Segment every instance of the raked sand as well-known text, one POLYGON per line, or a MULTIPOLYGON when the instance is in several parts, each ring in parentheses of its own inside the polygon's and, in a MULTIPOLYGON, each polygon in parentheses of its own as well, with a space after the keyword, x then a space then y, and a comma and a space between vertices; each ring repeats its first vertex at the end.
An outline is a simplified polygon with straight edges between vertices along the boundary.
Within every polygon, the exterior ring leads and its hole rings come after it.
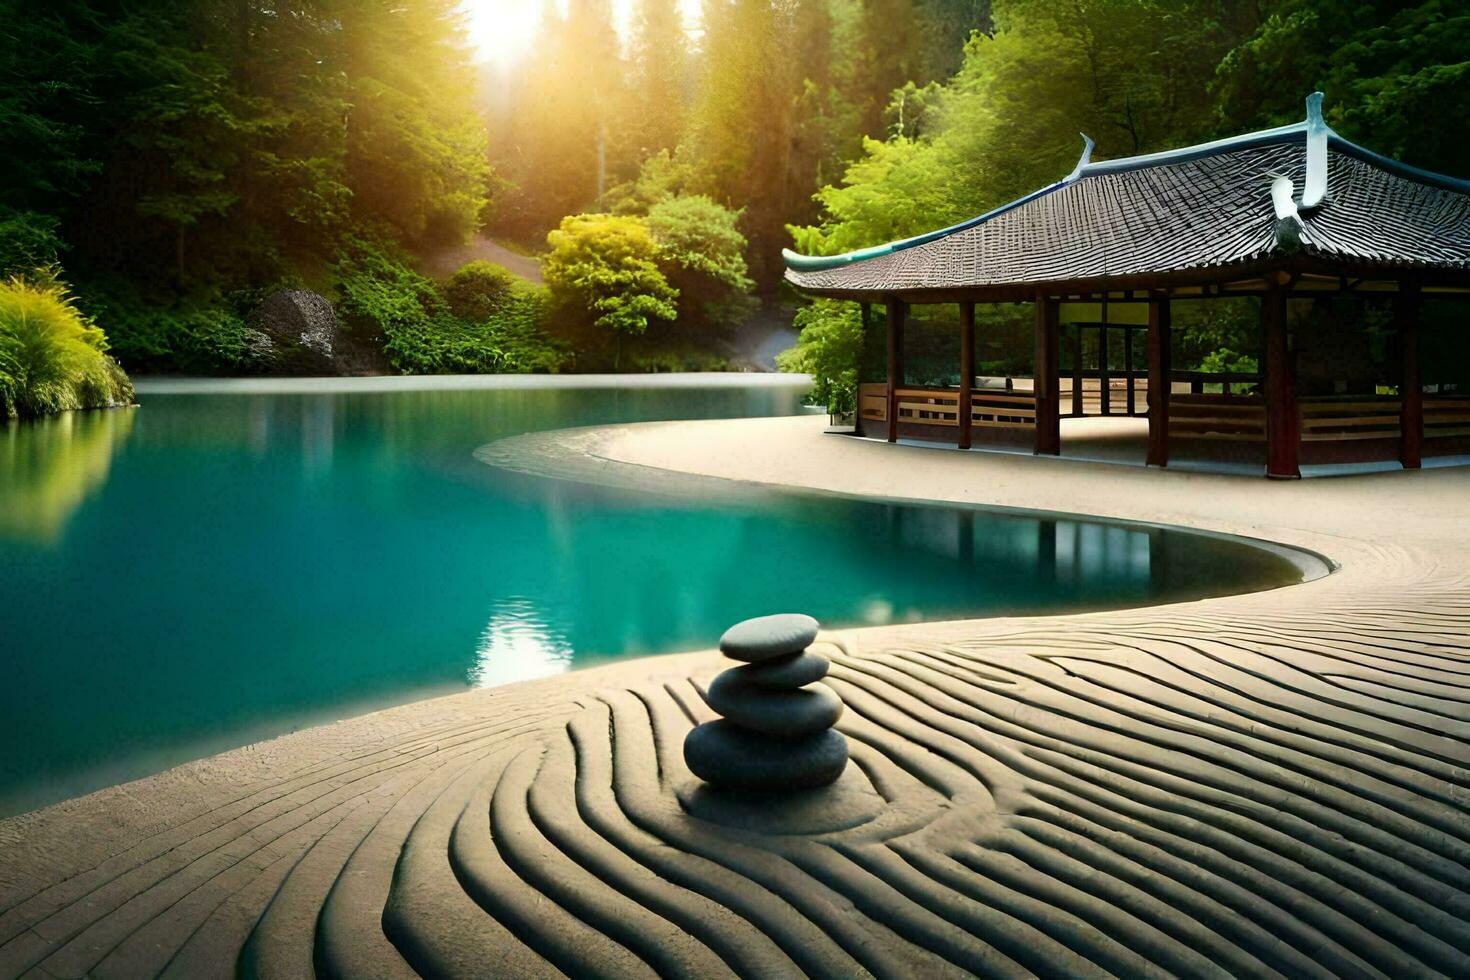
POLYGON ((815 975, 1465 975, 1470 940, 1470 468, 1273 483, 1261 479, 884 445, 822 434, 822 419, 667 423, 530 436, 485 448, 485 461, 559 476, 651 487, 679 478, 738 493, 732 480, 899 498, 957 501, 1189 525, 1307 548, 1341 565, 1335 574, 1276 591, 1131 611, 916 625, 825 634, 853 761, 836 791, 876 806, 828 806, 812 798, 766 807, 684 807, 695 789, 679 751, 686 731, 711 716, 698 691, 722 665, 713 653, 652 658, 396 708, 255 745, 0 823, 0 976, 260 975, 265 976, 815 975))

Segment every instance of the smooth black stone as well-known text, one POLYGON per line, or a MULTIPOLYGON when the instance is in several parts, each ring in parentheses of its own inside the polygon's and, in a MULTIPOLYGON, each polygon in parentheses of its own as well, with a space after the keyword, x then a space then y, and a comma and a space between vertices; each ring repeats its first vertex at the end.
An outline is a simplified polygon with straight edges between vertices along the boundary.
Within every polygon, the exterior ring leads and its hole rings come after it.
POLYGON ((697 779, 675 780, 674 792, 685 812, 697 819, 749 832, 771 835, 812 835, 839 832, 864 825, 881 816, 888 806, 858 765, 846 766, 840 777, 830 785, 799 790, 757 791, 717 786, 697 779))
POLYGON ((721 652, 733 659, 749 662, 759 662, 804 651, 815 639, 819 629, 819 623, 809 615, 787 613, 767 616, 746 620, 731 627, 722 636, 719 644, 721 652))
POLYGON ((802 739, 780 739, 747 730, 723 719, 699 725, 688 734, 684 746, 684 757, 690 771, 713 786, 748 791, 791 791, 829 785, 841 776, 848 758, 847 740, 838 732, 830 730, 802 739))
POLYGON ((738 676, 741 682, 766 688, 785 689, 799 688, 815 682, 826 676, 830 668, 830 660, 824 656, 807 651, 771 660, 730 669, 724 673, 738 676))
POLYGON ((733 669, 720 674, 711 684, 704 698, 710 707, 727 719, 744 728, 775 737, 797 738, 818 733, 832 727, 842 715, 843 703, 834 691, 823 685, 791 690, 776 689, 743 683, 733 669))

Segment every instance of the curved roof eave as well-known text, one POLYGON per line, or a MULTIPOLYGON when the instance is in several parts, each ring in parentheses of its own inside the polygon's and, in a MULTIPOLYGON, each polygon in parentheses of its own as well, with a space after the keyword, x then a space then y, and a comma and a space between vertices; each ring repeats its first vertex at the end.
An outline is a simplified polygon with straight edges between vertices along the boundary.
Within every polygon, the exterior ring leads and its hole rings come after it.
MULTIPOLYGON (((797 273, 825 271, 884 256, 929 243, 977 226, 997 216, 1035 200, 1085 177, 1118 173, 1199 159, 1221 153, 1276 144, 1307 135, 1314 119, 1177 149, 1094 163, 1089 160, 1093 141, 1085 137, 1087 144, 1075 169, 1065 178, 974 218, 941 229, 905 239, 831 256, 807 256, 783 248, 783 260, 788 270, 797 273)), ((1374 152, 1345 139, 1329 128, 1324 127, 1330 146, 1403 177, 1460 193, 1470 194, 1470 180, 1463 180, 1420 169, 1374 152)), ((1309 113, 1320 126, 1320 96, 1315 93, 1316 106, 1309 101, 1309 113)))
POLYGON ((806 256, 788 249, 782 249, 783 260, 788 269, 799 272, 827 270, 886 255, 928 243, 976 226, 994 217, 1039 198, 1066 185, 1075 179, 1075 175, 1054 183, 976 217, 941 229, 905 239, 831 256, 806 256))
POLYGON ((1084 135, 1085 147, 1076 167, 1067 177, 978 216, 944 228, 905 239, 831 256, 807 256, 784 248, 782 254, 786 267, 797 272, 823 271, 913 248, 977 226, 997 216, 1035 200, 1085 177, 1189 160, 1232 149, 1241 149, 1278 142, 1306 131, 1306 123, 1302 122, 1180 149, 1097 163, 1089 162, 1093 141, 1084 135))

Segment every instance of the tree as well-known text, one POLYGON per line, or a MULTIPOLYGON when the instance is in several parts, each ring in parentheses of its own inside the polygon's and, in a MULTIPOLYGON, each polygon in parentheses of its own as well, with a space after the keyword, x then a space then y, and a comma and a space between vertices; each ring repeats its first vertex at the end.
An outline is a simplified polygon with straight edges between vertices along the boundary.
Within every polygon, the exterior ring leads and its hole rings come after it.
POLYGON ((1310 91, 1323 90, 1327 97, 1323 111, 1330 126, 1377 151, 1435 171, 1458 174, 1463 170, 1463 135, 1470 121, 1470 19, 1454 5, 1438 2, 1396 3, 1385 0, 1274 0, 1261 4, 1260 18, 1244 26, 1243 38, 1220 63, 1217 74, 1218 120, 1221 129, 1262 128, 1302 119, 1301 98, 1310 91))
POLYGON ((479 216, 485 204, 489 173, 486 134, 473 109, 474 77, 467 64, 461 38, 457 0, 418 0, 411 4, 380 0, 341 4, 342 66, 348 80, 347 169, 356 211, 389 223, 406 243, 421 244, 462 241, 479 226, 479 216))
POLYGON ((690 57, 688 43, 677 0, 640 0, 635 28, 630 69, 632 113, 628 119, 638 134, 637 157, 641 160, 661 151, 673 151, 683 136, 688 113, 690 57))
POLYGON ((863 334, 858 305, 853 303, 820 299, 797 311, 794 324, 799 332, 797 345, 777 355, 777 365, 782 372, 809 373, 813 377, 812 400, 825 405, 831 414, 840 415, 854 411, 857 388, 858 366, 863 351, 863 334))
POLYGON ((679 316, 681 320, 717 322, 727 319, 731 302, 751 290, 754 284, 748 277, 744 251, 747 241, 737 228, 738 214, 706 197, 696 195, 665 198, 650 209, 646 223, 656 245, 657 262, 670 283, 679 293, 679 316))
POLYGON ((637 135, 629 124, 627 75, 607 0, 570 0, 565 18, 558 16, 555 2, 544 2, 540 31, 520 69, 509 79, 503 105, 491 127, 496 165, 512 185, 497 206, 496 229, 528 243, 538 241, 566 215, 603 207, 602 198, 610 186, 635 174, 637 135))
MULTIPOLYGON (((696 173, 693 189, 727 205, 744 208, 743 228, 751 243, 752 265, 768 291, 779 278, 783 227, 793 210, 805 210, 811 184, 797 177, 796 106, 805 86, 801 83, 809 54, 797 46, 802 19, 798 17, 810 3, 763 0, 716 0, 706 6, 704 65, 689 134, 690 158, 696 173)), ((821 53, 824 43, 812 43, 809 51, 821 53)))
POLYGON ((801 250, 830 253, 874 245, 928 231, 975 216, 1057 180, 1071 169, 1080 148, 1079 130, 1095 138, 1097 160, 1167 148, 1206 137, 1213 127, 1209 93, 1200 84, 1229 49, 1231 39, 1214 2, 1164 3, 1159 0, 1102 0, 1084 5, 1063 0, 1014 0, 994 6, 994 34, 974 34, 966 45, 962 68, 943 86, 898 88, 889 118, 904 125, 886 141, 870 139, 863 144, 863 156, 849 166, 840 185, 824 187, 816 194, 826 213, 819 225, 791 229, 801 250), (922 113, 919 124, 910 128, 911 100, 922 113))
POLYGON ((543 262, 543 272, 554 305, 560 314, 570 318, 590 318, 590 325, 614 340, 613 369, 620 367, 623 339, 645 334, 651 320, 674 320, 679 292, 669 284, 657 265, 657 247, 645 224, 636 217, 584 214, 566 217, 547 237, 550 250, 543 262))

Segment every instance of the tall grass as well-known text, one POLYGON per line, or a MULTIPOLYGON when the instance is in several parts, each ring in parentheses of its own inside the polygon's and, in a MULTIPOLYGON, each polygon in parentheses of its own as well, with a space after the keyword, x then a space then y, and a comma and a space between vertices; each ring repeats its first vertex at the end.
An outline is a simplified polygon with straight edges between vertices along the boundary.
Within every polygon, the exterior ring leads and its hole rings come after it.
POLYGON ((43 273, 31 280, 15 277, 0 283, 0 418, 32 418, 68 410, 131 405, 134 397, 132 385, 120 366, 107 353, 105 334, 79 310, 63 284, 51 274, 43 273))

